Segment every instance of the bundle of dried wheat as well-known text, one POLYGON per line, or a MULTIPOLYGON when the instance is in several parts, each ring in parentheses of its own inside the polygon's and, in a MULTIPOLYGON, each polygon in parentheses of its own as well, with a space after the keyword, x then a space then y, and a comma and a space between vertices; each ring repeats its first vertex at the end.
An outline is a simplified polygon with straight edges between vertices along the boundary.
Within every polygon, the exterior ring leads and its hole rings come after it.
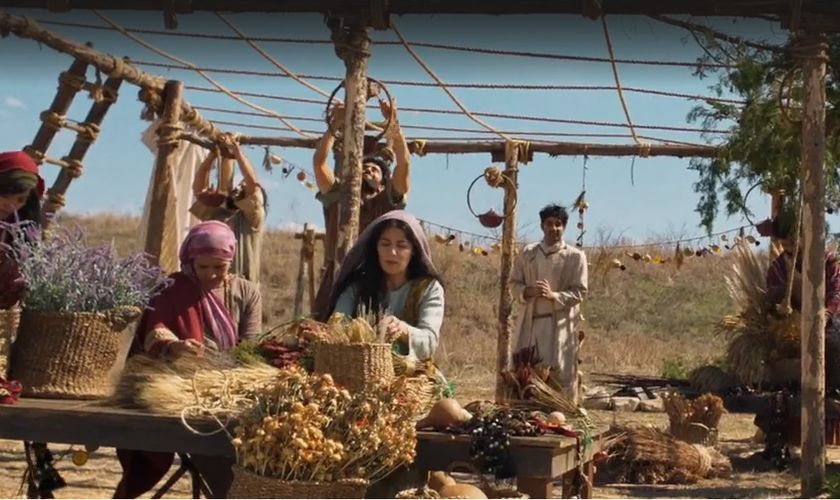
POLYGON ((741 384, 756 384, 763 380, 765 363, 770 360, 798 356, 797 346, 799 337, 798 314, 783 318, 776 316, 775 305, 769 299, 766 287, 766 267, 749 247, 737 246, 732 253, 735 258, 732 271, 726 278, 727 289, 737 313, 725 316, 716 326, 715 333, 728 336, 727 363, 731 372, 741 384))
POLYGON ((726 413, 723 401, 720 397, 710 394, 705 394, 693 400, 688 400, 683 396, 675 392, 671 392, 663 396, 663 401, 664 409, 669 418, 670 424, 700 423, 711 429, 717 428, 724 413, 726 413))
POLYGON ((678 484, 693 483, 703 479, 726 477, 732 472, 732 465, 728 458, 713 449, 686 443, 653 428, 623 428, 614 430, 607 442, 609 453, 606 466, 616 474, 616 481, 631 484, 657 484, 661 483, 678 484))
POLYGON ((141 355, 130 358, 126 363, 114 393, 107 403, 113 406, 140 410, 156 414, 189 416, 211 415, 217 418, 225 418, 253 404, 253 391, 260 384, 273 380, 279 371, 270 365, 259 363, 239 366, 226 355, 206 353, 202 357, 187 355, 175 361, 164 361, 141 355))

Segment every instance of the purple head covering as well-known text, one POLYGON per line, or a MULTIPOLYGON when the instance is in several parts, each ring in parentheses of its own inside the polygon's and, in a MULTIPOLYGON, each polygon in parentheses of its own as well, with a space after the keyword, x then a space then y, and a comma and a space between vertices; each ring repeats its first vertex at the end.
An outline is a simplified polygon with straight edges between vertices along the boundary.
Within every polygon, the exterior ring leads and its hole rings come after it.
POLYGON ((418 247, 414 249, 426 268, 432 273, 438 274, 431 257, 431 247, 420 222, 415 217, 405 210, 393 210, 373 220, 360 235, 343 260, 331 294, 330 305, 330 314, 335 308, 340 292, 339 288, 345 283, 352 273, 362 267, 366 260, 368 245, 375 243, 371 241, 375 234, 379 234, 378 227, 384 223, 395 220, 403 222, 410 233, 410 238, 417 243, 418 247))

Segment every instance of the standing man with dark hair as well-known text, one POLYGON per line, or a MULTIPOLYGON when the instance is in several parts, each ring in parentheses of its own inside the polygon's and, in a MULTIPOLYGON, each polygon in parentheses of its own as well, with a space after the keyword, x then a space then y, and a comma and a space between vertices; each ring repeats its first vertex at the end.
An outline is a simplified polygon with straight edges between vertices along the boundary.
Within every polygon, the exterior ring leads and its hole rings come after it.
POLYGON ((563 389, 567 397, 577 403, 579 386, 577 377, 579 330, 582 319, 580 306, 588 291, 588 269, 586 255, 582 250, 566 243, 562 238, 570 216, 564 207, 551 204, 539 211, 543 236, 542 242, 527 245, 518 257, 512 273, 511 280, 515 295, 525 306, 519 320, 517 350, 536 345, 544 364, 550 368, 552 377, 563 389))
MULTIPOLYGON (((359 233, 363 232, 372 221, 388 212, 405 208, 409 191, 410 150, 398 122, 394 120, 386 134, 389 143, 393 150, 396 166, 391 173, 390 161, 372 152, 363 158, 363 163, 359 233)), ((328 162, 335 140, 331 129, 340 128, 344 122, 344 107, 338 106, 332 116, 333 126, 324 133, 313 156, 314 173, 318 190, 316 197, 323 205, 325 218, 325 233, 324 248, 328 250, 336 246, 338 219, 338 203, 340 184, 328 162)), ((336 267, 334 256, 326 254, 320 284, 312 312, 317 316, 327 307, 336 267)), ((395 103, 382 100, 380 104, 381 113, 386 120, 390 117, 395 103)))

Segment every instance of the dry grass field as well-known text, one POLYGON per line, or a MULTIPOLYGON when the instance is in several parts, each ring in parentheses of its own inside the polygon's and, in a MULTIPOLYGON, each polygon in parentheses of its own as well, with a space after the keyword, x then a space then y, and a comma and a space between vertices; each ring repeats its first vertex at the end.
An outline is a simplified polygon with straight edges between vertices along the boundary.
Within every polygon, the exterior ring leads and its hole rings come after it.
MULTIPOLYGON (((590 294, 584 307, 586 339, 582 369, 587 373, 625 373, 679 377, 695 366, 718 360, 723 354, 723 341, 712 336, 713 324, 731 309, 722 278, 729 268, 727 257, 689 258, 679 272, 674 266, 632 261, 622 250, 611 253, 607 259, 621 258, 628 269, 590 275, 590 294)), ((440 367, 457 385, 460 400, 466 401, 491 397, 493 391, 499 290, 498 255, 480 257, 438 244, 434 245, 434 259, 446 282, 447 313, 438 356, 440 367)), ((746 457, 761 449, 749 441, 754 432, 751 415, 727 415, 722 424, 723 449, 732 456, 737 470, 733 479, 707 482, 690 487, 650 487, 597 484, 596 498, 787 498, 798 495, 798 476, 767 471, 764 464, 746 457)), ((262 270, 265 325, 272 325, 291 319, 300 242, 287 233, 270 232, 264 240, 262 270)), ((59 468, 71 486, 56 493, 61 498, 110 498, 120 470, 112 450, 100 450, 84 467, 76 467, 66 459, 59 468)), ((81 224, 92 244, 114 243, 121 253, 138 250, 136 218, 102 215, 93 218, 63 217, 62 224, 81 224)), ((0 440, 0 495, 14 496, 23 471, 22 445, 0 440)), ((666 418, 660 414, 602 414, 602 420, 666 425, 666 418)), ((172 496, 187 498, 189 494, 186 482, 182 481, 172 496)), ((656 248, 637 249, 656 256, 656 248)), ((832 451, 833 463, 840 463, 840 455, 832 451)), ((53 451, 61 453, 62 447, 56 445, 53 451)))

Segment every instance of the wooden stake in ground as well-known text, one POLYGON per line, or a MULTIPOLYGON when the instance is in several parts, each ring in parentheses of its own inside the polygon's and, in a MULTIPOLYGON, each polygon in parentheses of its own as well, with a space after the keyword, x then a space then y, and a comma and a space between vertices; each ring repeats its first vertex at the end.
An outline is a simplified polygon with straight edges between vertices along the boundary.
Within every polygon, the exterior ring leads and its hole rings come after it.
POLYGON ((510 140, 506 147, 505 160, 504 209, 505 218, 503 224, 501 248, 500 281, 500 294, 498 311, 498 321, 496 387, 496 401, 506 400, 507 386, 501 374, 508 369, 511 359, 511 342, 513 326, 511 320, 513 301, 510 284, 510 280, 516 249, 515 245, 516 227, 516 202, 518 185, 519 143, 510 140))
POLYGON ((316 246, 316 241, 324 241, 324 233, 316 233, 314 228, 310 227, 309 223, 305 223, 303 232, 295 234, 295 239, 301 240, 300 260, 296 284, 296 290, 294 302, 294 316, 297 317, 303 315, 303 305, 305 292, 308 292, 309 298, 310 310, 314 303, 316 294, 315 285, 314 257, 316 246))
POLYGON ((336 262, 340 265, 344 257, 355 242, 359 233, 359 219, 361 203, 362 166, 366 117, 365 113, 368 96, 367 73, 371 42, 369 28, 358 25, 339 25, 332 27, 332 39, 335 44, 336 54, 344 61, 346 70, 345 89, 345 121, 343 133, 342 158, 342 171, 339 203, 340 208, 337 257, 336 262))
POLYGON ((175 80, 166 81, 164 89, 164 106, 163 119, 157 130, 158 140, 158 148, 153 176, 153 185, 145 247, 145 252, 149 254, 153 263, 159 266, 168 273, 175 272, 180 268, 178 256, 178 242, 174 180, 175 164, 175 153, 178 147, 182 130, 180 119, 183 83, 175 80))
POLYGON ((825 257, 826 248, 825 227, 825 155, 826 75, 828 40, 824 34, 810 34, 798 38, 793 49, 795 56, 801 59, 804 82, 803 113, 801 136, 801 168, 804 197, 803 217, 804 239, 802 282, 801 380, 802 390, 801 446, 802 454, 801 479, 801 498, 815 498, 822 493, 825 476, 826 459, 825 436, 825 257))

